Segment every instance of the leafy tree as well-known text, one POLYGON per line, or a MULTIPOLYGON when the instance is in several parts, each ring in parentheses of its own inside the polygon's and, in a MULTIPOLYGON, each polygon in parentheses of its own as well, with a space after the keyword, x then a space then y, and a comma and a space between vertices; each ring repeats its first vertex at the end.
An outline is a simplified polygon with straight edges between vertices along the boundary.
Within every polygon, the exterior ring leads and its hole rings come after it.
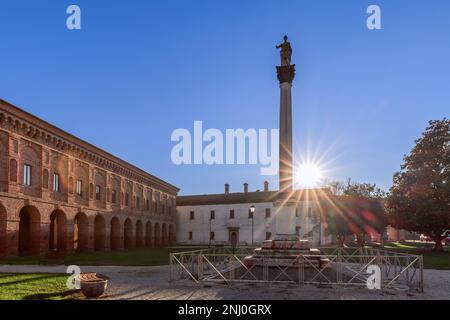
POLYGON ((445 118, 442 120, 430 121, 426 130, 419 139, 415 141, 415 145, 409 155, 404 156, 404 162, 399 172, 395 173, 393 183, 387 203, 388 215, 391 223, 394 227, 414 232, 419 232, 430 236, 435 242, 435 251, 442 251, 442 240, 448 235, 450 227, 450 121, 445 118))
POLYGON ((386 192, 385 192, 374 184, 353 182, 352 183, 351 178, 347 178, 346 182, 338 181, 332 181, 328 183, 328 185, 334 195, 340 195, 361 197, 368 198, 381 199, 386 197, 386 192))
POLYGON ((334 181, 329 183, 330 188, 334 196, 332 202, 331 210, 327 210, 326 221, 330 232, 336 235, 339 246, 343 246, 346 236, 352 235, 356 235, 359 246, 364 246, 365 242, 365 235, 375 233, 383 233, 387 223, 382 202, 386 193, 374 184, 353 182, 349 178, 345 183, 338 181, 334 181))

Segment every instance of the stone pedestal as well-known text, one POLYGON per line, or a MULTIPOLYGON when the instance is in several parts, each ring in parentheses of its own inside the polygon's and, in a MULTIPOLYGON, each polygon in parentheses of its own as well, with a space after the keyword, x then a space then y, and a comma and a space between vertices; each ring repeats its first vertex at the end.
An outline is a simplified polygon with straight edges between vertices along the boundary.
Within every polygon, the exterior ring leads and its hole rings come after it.
POLYGON ((275 240, 282 240, 295 239, 296 233, 296 208, 294 204, 290 204, 288 203, 284 205, 280 203, 276 208, 275 213, 275 220, 276 225, 275 227, 276 233, 275 240))

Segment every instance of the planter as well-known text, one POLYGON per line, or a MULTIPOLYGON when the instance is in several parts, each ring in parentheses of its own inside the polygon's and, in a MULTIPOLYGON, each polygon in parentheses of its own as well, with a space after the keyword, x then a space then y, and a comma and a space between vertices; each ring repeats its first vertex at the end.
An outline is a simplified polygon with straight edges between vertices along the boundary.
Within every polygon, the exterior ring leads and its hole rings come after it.
POLYGON ((104 278, 99 277, 94 273, 87 274, 80 274, 80 282, 81 290, 83 294, 86 298, 97 298, 101 296, 105 291, 107 287, 108 280, 104 278))

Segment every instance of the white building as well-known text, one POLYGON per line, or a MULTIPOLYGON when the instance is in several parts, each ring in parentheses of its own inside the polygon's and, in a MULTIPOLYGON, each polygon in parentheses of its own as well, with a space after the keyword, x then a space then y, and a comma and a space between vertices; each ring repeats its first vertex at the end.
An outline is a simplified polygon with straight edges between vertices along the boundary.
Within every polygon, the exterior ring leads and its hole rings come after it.
MULTIPOLYGON (((248 184, 244 184, 244 192, 236 193, 229 193, 229 184, 225 185, 225 193, 221 194, 182 196, 177 197, 177 243, 184 245, 230 245, 232 237, 236 237, 238 244, 243 245, 261 244, 265 240, 271 239, 275 236, 277 208, 274 203, 277 198, 278 191, 268 191, 268 183, 264 182, 264 191, 248 192, 248 184), (256 211, 252 214, 250 210, 253 205, 256 211)), ((321 224, 321 217, 320 210, 322 200, 329 196, 328 189, 306 189, 304 190, 295 190, 292 196, 297 201, 296 212, 296 228, 297 236, 302 239, 307 239, 314 245, 326 245, 331 244, 332 238, 321 224)))

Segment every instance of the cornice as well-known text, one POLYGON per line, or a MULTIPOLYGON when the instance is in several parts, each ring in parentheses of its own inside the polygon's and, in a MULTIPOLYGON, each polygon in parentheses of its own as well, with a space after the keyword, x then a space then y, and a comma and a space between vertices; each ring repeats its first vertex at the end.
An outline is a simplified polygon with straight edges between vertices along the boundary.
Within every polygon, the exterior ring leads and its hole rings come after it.
POLYGON ((4 100, 0 99, 0 127, 18 134, 34 141, 75 157, 99 167, 140 183, 152 188, 159 189, 170 194, 175 195, 180 189, 164 181, 97 147, 72 135, 41 119, 19 108, 4 100))

